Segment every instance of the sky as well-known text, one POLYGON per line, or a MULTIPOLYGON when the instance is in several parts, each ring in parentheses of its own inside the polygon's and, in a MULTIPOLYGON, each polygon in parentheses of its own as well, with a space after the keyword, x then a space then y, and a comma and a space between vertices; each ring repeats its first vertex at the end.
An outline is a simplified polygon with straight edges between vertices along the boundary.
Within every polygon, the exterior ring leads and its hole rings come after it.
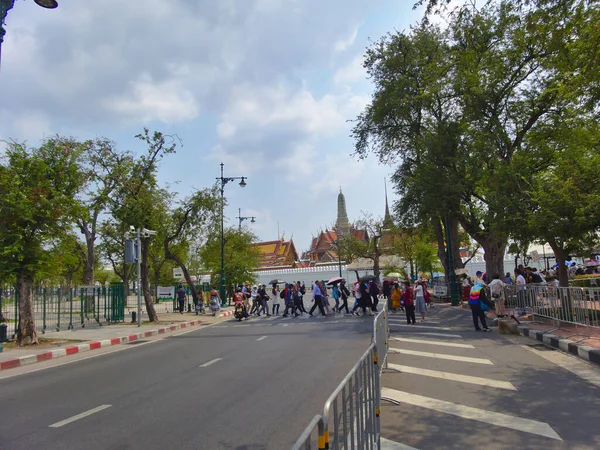
MULTIPOLYGON (((337 196, 342 188, 351 222, 366 213, 382 218, 385 208, 384 181, 393 171, 393 167, 380 165, 373 155, 362 162, 352 155, 355 144, 350 136, 352 122, 368 103, 373 89, 361 64, 368 45, 389 32, 406 30, 422 17, 423 9, 412 10, 413 0, 384 0, 369 2, 362 0, 84 0, 60 0, 57 10, 42 9, 31 0, 18 0, 7 17, 0 72, 0 140, 26 141, 33 147, 42 139, 57 134, 83 140, 102 136, 117 142, 118 148, 143 154, 144 145, 133 137, 145 128, 179 136, 183 144, 174 155, 167 155, 159 167, 160 184, 171 186, 183 198, 195 190, 213 185, 224 162, 224 177, 248 177, 245 189, 232 182, 225 187, 227 224, 236 226, 239 207, 243 216, 256 216, 256 223, 245 222, 261 241, 292 237, 299 253, 309 248, 311 237, 336 222, 337 196)), ((390 207, 396 198, 388 181, 390 207)))

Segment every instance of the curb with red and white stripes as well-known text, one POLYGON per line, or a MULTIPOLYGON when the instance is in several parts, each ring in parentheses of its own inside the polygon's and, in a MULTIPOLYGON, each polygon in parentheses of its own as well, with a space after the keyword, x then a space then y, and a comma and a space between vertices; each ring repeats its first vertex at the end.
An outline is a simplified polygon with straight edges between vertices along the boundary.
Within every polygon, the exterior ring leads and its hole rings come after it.
MULTIPOLYGON (((0 362, 0 371, 19 367, 75 354, 139 340, 149 337, 198 325, 202 323, 200 320, 183 323, 140 333, 93 342, 86 343, 53 350, 33 355, 27 355, 0 362)), ((221 316, 229 315, 229 312, 221 314, 221 316)))

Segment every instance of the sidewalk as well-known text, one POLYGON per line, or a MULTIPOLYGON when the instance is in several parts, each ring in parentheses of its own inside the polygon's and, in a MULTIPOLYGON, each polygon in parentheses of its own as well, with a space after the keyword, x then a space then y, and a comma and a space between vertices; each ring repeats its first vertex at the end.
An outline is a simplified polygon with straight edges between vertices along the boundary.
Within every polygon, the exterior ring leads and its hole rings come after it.
MULTIPOLYGON (((529 314, 521 316, 515 315, 520 324, 511 318, 496 320, 496 314, 489 310, 486 314, 490 326, 498 326, 500 333, 507 333, 518 334, 546 344, 552 347, 594 363, 600 365, 600 328, 586 326, 569 323, 554 321, 537 316, 533 317, 529 314)), ((463 308, 468 309, 468 305, 463 305, 463 308)))
POLYGON ((233 314, 233 307, 224 307, 214 318, 210 313, 196 316, 195 313, 159 313, 159 323, 144 322, 140 328, 136 323, 122 323, 100 326, 96 326, 56 332, 38 333, 39 345, 16 347, 14 342, 3 343, 3 350, 0 354, 0 371, 57 358, 133 341, 190 327, 217 322, 223 318, 233 314))

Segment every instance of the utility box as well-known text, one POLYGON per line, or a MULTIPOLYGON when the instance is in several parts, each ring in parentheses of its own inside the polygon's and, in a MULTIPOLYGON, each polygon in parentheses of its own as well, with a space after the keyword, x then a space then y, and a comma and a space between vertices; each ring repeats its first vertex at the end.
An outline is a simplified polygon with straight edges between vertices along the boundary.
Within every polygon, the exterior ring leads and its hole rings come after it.
POLYGON ((127 239, 125 242, 125 263, 133 263, 137 261, 137 240, 133 239, 127 239))

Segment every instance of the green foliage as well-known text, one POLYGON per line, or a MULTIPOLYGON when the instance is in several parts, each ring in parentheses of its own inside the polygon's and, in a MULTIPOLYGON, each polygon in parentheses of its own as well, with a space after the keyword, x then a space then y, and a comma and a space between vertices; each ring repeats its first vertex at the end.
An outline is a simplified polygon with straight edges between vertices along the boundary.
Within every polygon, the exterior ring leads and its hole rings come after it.
POLYGON ((81 145, 73 140, 56 137, 43 141, 39 148, 29 148, 16 142, 10 142, 0 168, 0 261, 0 280, 14 274, 19 270, 25 270, 33 275, 52 263, 49 250, 69 236, 71 225, 78 211, 79 205, 76 199, 82 188, 84 181, 84 177, 80 170, 79 161, 82 150, 81 145))
MULTIPOLYGON (((257 278, 254 272, 259 267, 260 254, 258 248, 252 244, 256 242, 257 238, 252 232, 245 228, 239 229, 235 226, 224 230, 225 241, 224 254, 224 265, 226 282, 229 290, 232 285, 237 285, 246 282, 255 283, 257 278)), ((211 279, 212 285, 216 287, 220 286, 221 262, 221 239, 220 232, 212 232, 205 245, 200 248, 199 255, 204 266, 212 274, 211 279)))

